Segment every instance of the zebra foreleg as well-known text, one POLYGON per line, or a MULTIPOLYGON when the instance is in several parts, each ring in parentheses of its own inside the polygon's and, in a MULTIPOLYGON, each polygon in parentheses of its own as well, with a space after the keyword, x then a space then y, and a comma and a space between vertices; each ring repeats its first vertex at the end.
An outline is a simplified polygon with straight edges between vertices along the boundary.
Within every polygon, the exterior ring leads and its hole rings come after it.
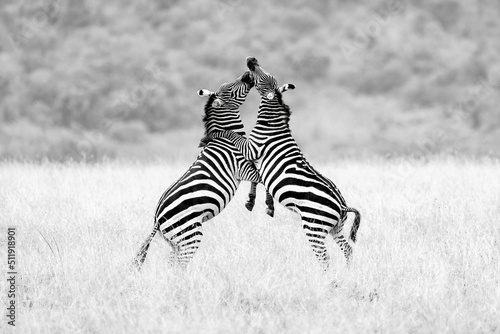
MULTIPOLYGON (((249 193, 247 202, 245 203, 245 207, 250 211, 252 211, 254 207, 255 204, 257 183, 252 181, 249 193)), ((266 190, 266 198, 265 202, 267 206, 266 210, 266 214, 267 214, 272 217, 274 217, 274 202, 273 198, 270 193, 266 190)))
POLYGON ((274 200, 270 193, 266 190, 266 200, 265 202, 267 206, 266 212, 270 217, 274 217, 274 200))
MULTIPOLYGON (((245 207, 250 211, 252 211, 255 205, 256 193, 257 184, 262 182, 261 178, 257 169, 255 166, 254 162, 250 161, 244 160, 242 165, 240 166, 239 175, 240 180, 249 181, 252 183, 250 188, 247 202, 245 203, 245 207)), ((266 206, 267 204, 266 213, 273 218, 274 214, 274 205, 272 197, 266 189, 266 206)))
POLYGON ((245 204, 245 208, 246 206, 247 210, 252 211, 254 207, 255 203, 256 193, 257 183, 255 182, 251 182, 251 185, 250 190, 248 195, 248 199, 246 203, 245 204))

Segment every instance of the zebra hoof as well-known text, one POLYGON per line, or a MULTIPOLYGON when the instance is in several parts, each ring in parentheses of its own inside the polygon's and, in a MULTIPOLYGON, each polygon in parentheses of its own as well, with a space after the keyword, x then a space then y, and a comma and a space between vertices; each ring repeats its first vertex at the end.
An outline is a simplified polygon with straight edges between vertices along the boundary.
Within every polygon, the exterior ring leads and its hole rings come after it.
POLYGON ((246 207, 248 211, 252 211, 254 207, 254 205, 255 203, 250 202, 246 202, 245 204, 245 208, 246 207))
POLYGON ((267 208, 266 210, 266 214, 270 216, 270 217, 274 217, 274 209, 267 208))
POLYGON ((137 260, 139 259, 134 259, 132 263, 131 262, 131 267, 134 269, 138 272, 140 272, 142 267, 143 261, 137 260))

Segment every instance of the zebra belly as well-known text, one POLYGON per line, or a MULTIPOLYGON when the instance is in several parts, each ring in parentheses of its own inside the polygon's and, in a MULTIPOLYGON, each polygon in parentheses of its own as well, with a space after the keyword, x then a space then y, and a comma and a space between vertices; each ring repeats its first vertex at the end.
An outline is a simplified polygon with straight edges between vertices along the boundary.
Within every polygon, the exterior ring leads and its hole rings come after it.
POLYGON ((168 197, 159 205, 156 218, 160 223, 160 230, 170 238, 178 234, 182 231, 194 224, 200 224, 218 215, 227 205, 234 195, 239 181, 235 180, 234 186, 230 186, 224 185, 207 175, 204 177, 198 177, 186 183, 178 182, 176 189, 171 189, 168 197))
POLYGON ((334 225, 338 222, 340 215, 340 207, 332 193, 331 189, 320 180, 315 177, 296 173, 295 168, 289 168, 286 172, 274 178, 272 183, 268 183, 268 188, 273 197, 277 200, 284 206, 293 211, 298 213, 304 218, 311 220, 318 220, 329 224, 334 225))
POLYGON ((279 202, 288 209, 299 214, 303 218, 310 220, 315 220, 324 222, 330 224, 331 226, 336 225, 339 220, 340 212, 336 211, 331 207, 317 202, 308 198, 296 198, 300 196, 296 193, 293 197, 288 197, 282 196, 279 202))

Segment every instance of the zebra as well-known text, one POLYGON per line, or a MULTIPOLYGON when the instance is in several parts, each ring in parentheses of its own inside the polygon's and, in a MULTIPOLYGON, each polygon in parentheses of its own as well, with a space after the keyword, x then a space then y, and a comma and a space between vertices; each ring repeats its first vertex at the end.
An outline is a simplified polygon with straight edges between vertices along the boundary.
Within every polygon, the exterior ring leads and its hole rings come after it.
MULTIPOLYGON (((171 260, 185 267, 195 254, 202 239, 202 224, 222 211, 232 198, 241 180, 251 181, 252 185, 246 207, 251 211, 255 198, 256 184, 262 180, 253 162, 244 159, 240 152, 228 139, 222 139, 208 143, 201 140, 200 145, 202 149, 196 160, 182 177, 170 186, 159 199, 155 213, 153 230, 143 243, 134 260, 135 268, 140 269, 145 260, 151 241, 159 230, 173 250, 171 260)), ((215 131, 230 129, 241 135, 245 134, 243 124, 240 117, 239 108, 245 100, 253 84, 250 72, 247 71, 233 82, 222 84, 216 92, 204 89, 197 92, 200 97, 207 97, 203 119, 205 127, 205 135, 215 131)), ((266 212, 270 215, 274 214, 273 197, 268 193, 265 198, 268 205, 266 212)))
POLYGON ((327 270, 330 259, 324 242, 327 235, 331 234, 343 252, 348 266, 352 256, 352 248, 344 237, 343 232, 343 226, 349 212, 355 213, 355 218, 349 235, 350 241, 355 242, 361 218, 359 211, 346 205, 346 202, 339 190, 332 181, 315 170, 305 158, 293 137, 289 125, 289 121, 291 113, 290 108, 283 102, 281 93, 289 87, 278 89, 276 79, 259 66, 258 61, 252 57, 247 57, 247 65, 253 75, 256 89, 261 96, 261 100, 256 123, 247 139, 231 131, 214 132, 209 135, 209 140, 222 137, 230 139, 241 151, 246 159, 254 161, 260 158, 260 175, 266 188, 274 198, 287 208, 298 213, 301 217, 302 225, 312 249, 320 262, 327 270))

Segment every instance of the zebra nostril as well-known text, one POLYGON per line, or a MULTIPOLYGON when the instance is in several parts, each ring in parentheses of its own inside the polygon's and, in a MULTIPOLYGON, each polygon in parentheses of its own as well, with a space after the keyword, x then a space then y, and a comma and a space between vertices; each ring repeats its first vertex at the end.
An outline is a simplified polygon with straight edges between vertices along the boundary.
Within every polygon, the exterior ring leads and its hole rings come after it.
POLYGON ((259 66, 257 59, 254 57, 247 57, 246 59, 247 67, 252 71, 254 71, 255 70, 255 66, 259 66))

